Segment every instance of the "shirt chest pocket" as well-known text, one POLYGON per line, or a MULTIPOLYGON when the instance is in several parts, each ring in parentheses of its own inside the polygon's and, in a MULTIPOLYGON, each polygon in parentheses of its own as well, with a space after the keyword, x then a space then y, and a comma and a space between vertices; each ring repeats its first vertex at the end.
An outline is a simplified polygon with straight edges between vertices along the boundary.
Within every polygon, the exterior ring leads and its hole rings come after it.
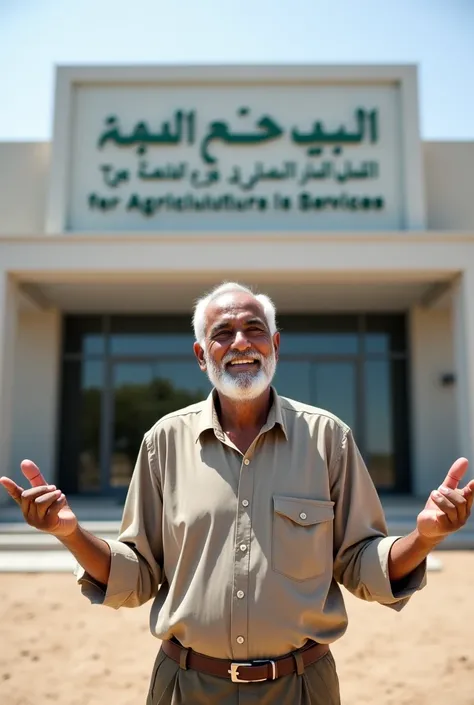
POLYGON ((318 577, 330 569, 332 574, 332 554, 333 538, 334 502, 330 501, 274 496, 273 500, 274 506, 272 536, 272 569, 296 581, 303 581, 318 577))

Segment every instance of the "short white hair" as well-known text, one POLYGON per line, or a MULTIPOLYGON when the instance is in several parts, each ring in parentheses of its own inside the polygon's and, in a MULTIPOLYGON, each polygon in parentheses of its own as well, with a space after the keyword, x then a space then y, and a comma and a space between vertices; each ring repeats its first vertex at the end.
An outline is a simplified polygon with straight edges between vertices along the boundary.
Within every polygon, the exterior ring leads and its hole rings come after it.
POLYGON ((196 341, 204 348, 205 338, 205 316, 207 308, 211 302, 223 294, 237 291, 246 293, 253 297, 262 305, 267 324, 272 335, 277 332, 276 319, 276 309, 274 304, 268 296, 263 294, 256 294, 248 287, 235 282, 226 282, 217 286, 201 298, 197 300, 194 308, 193 319, 193 328, 196 341))

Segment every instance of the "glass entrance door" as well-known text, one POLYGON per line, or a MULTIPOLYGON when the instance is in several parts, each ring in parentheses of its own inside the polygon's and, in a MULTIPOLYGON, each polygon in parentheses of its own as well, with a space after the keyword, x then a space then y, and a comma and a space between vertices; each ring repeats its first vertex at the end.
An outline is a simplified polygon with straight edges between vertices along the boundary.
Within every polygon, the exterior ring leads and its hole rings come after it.
MULTIPOLYGON (((70 494, 123 494, 127 489, 144 433, 163 415, 205 398, 211 389, 207 377, 199 369, 192 352, 193 338, 188 317, 176 316, 67 316, 64 329, 60 464, 59 473, 61 487, 70 494)), ((331 411, 350 426, 377 488, 382 491, 402 493, 409 490, 408 448, 407 348, 404 315, 302 315, 280 316, 281 350, 274 384, 281 395, 331 411)))

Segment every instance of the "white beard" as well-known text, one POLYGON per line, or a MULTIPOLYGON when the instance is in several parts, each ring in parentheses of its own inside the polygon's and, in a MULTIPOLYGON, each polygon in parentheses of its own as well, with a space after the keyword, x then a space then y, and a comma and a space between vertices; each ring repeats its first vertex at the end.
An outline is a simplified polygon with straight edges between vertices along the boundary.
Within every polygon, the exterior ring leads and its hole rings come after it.
POLYGON ((251 400, 261 396, 271 384, 276 371, 276 358, 274 348, 267 358, 255 352, 243 354, 227 354, 223 359, 220 368, 206 352, 205 359, 207 367, 207 375, 212 385, 224 396, 238 401, 251 400), (225 365, 233 359, 247 356, 257 359, 260 363, 260 367, 257 373, 251 371, 247 372, 243 371, 234 376, 227 372, 225 365))

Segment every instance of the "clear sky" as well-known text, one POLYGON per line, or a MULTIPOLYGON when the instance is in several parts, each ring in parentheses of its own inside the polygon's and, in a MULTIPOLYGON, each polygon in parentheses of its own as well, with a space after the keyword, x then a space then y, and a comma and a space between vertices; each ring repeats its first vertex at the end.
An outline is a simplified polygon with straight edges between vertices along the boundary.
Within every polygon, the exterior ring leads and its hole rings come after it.
POLYGON ((55 64, 237 63, 415 63, 419 65, 421 128, 424 139, 474 139, 474 0, 236 0, 232 3, 220 0, 57 0, 0 0, 0 140, 45 140, 51 137, 55 64))

